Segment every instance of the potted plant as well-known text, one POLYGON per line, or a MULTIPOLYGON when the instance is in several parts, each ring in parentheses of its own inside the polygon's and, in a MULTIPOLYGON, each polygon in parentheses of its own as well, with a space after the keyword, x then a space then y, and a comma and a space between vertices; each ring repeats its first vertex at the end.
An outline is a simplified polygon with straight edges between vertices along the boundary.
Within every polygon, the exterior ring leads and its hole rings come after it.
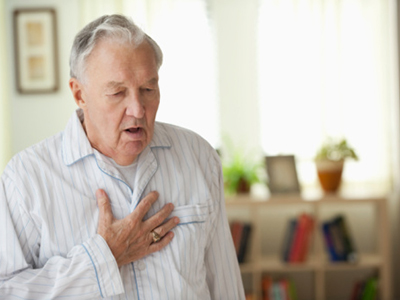
POLYGON ((232 157, 223 159, 222 165, 224 180, 224 184, 225 190, 227 194, 248 193, 250 192, 250 187, 254 184, 260 182, 260 172, 262 169, 262 164, 253 161, 244 155, 239 152, 235 152, 232 157))
POLYGON ((350 159, 359 160, 357 155, 352 147, 348 145, 346 139, 336 140, 330 138, 325 142, 317 152, 315 159, 318 177, 322 188, 326 193, 336 192, 340 185, 342 176, 344 163, 345 159, 350 159))

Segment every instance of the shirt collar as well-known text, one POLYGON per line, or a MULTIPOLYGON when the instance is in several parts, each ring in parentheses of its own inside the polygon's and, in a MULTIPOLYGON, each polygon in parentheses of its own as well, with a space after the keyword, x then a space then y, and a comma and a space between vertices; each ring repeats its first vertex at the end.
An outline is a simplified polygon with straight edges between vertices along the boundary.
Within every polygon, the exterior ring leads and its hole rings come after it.
MULTIPOLYGON (((91 145, 83 128, 82 124, 84 117, 82 109, 77 109, 73 114, 69 120, 64 131, 62 146, 62 152, 63 160, 66 165, 71 165, 80 160, 90 155, 94 155, 94 150, 91 145)), ((162 123, 156 122, 153 137, 149 147, 152 148, 168 148, 172 146, 166 130, 162 123)))

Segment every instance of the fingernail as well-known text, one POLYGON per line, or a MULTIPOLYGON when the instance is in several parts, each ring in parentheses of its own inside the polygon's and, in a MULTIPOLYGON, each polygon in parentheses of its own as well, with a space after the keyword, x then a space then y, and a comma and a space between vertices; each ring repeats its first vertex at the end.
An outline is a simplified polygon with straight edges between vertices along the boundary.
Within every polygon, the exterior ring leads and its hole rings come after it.
POLYGON ((174 209, 174 205, 172 203, 168 204, 170 205, 170 209, 173 210, 174 209))
POLYGON ((174 223, 177 224, 179 224, 180 220, 178 217, 175 217, 174 219, 174 223))

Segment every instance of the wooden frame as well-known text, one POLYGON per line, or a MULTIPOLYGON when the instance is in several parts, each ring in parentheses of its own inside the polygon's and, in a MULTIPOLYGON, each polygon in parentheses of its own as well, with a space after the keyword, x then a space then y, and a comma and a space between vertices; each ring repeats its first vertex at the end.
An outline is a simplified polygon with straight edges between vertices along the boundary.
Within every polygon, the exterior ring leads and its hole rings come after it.
POLYGON ((300 193, 300 187, 296 170, 295 159, 293 155, 287 155, 285 156, 267 156, 265 157, 267 172, 269 180, 269 189, 271 194, 275 194, 300 193))
POLYGON ((16 84, 18 92, 23 94, 40 93, 50 93, 58 90, 58 62, 57 39, 56 30, 57 26, 56 21, 56 13, 54 9, 48 8, 40 8, 36 9, 19 9, 14 11, 14 38, 15 54, 16 76, 16 84))

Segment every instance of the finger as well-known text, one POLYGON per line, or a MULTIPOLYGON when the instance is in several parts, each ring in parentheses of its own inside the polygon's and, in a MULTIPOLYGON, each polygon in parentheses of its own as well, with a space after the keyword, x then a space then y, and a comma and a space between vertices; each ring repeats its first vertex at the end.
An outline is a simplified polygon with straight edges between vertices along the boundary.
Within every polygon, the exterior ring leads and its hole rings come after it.
POLYGON ((150 230, 152 230, 157 227, 164 222, 174 209, 174 205, 172 203, 168 203, 159 211, 154 215, 144 222, 145 226, 150 230))
POLYGON ((150 209, 153 203, 157 200, 159 195, 157 191, 152 191, 141 200, 135 209, 131 214, 131 217, 135 218, 142 220, 147 213, 150 209))
POLYGON ((152 253, 156 252, 160 250, 169 244, 173 238, 174 237, 174 233, 170 231, 169 233, 164 236, 161 240, 156 243, 152 243, 149 248, 150 253, 152 253))
MULTIPOLYGON (((164 236, 178 224, 179 224, 180 221, 178 217, 174 217, 170 219, 162 225, 152 230, 162 237, 164 236)), ((151 233, 151 237, 152 239, 152 235, 151 233)))
POLYGON ((96 196, 99 209, 99 223, 111 224, 113 220, 113 216, 110 202, 108 197, 105 191, 99 188, 96 192, 96 196))

